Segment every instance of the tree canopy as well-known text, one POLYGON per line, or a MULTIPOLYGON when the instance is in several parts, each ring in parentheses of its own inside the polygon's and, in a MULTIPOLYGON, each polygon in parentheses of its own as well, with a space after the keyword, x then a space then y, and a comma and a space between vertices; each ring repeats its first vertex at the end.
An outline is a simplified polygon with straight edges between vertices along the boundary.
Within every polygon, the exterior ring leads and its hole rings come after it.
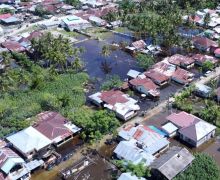
POLYGON ((191 166, 187 168, 184 172, 177 176, 174 180, 196 180, 200 179, 205 180, 219 180, 220 178, 220 171, 218 166, 213 158, 207 154, 203 153, 197 153, 199 154, 195 154, 195 158, 191 166))

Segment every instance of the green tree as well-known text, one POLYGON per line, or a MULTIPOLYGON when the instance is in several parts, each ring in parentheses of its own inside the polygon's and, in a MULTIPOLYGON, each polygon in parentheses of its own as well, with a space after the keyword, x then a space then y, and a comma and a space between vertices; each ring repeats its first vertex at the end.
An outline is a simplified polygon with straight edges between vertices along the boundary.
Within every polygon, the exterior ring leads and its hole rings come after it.
POLYGON ((219 180, 220 178, 220 173, 219 168, 215 161, 212 157, 207 154, 203 153, 197 153, 196 155, 195 153, 195 158, 191 166, 187 168, 184 172, 178 175, 174 180, 196 180, 200 179, 205 180, 219 180))
POLYGON ((111 76, 112 75, 108 75, 104 83, 102 83, 101 89, 104 90, 110 90, 114 88, 118 88, 122 86, 123 82, 121 80, 119 76, 115 75, 111 76))
POLYGON ((202 71, 204 72, 214 69, 214 64, 210 61, 209 60, 205 61, 202 65, 202 71))
POLYGON ((154 64, 154 58, 152 56, 148 55, 140 54, 141 53, 137 54, 137 60, 139 64, 142 68, 147 69, 154 64))

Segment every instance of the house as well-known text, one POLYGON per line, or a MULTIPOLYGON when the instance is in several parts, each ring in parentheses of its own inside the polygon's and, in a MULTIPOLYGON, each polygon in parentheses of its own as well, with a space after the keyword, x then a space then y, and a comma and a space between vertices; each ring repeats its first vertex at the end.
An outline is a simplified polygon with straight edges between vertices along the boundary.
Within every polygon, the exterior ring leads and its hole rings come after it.
POLYGON ((78 31, 86 29, 90 27, 92 27, 90 23, 87 20, 83 19, 80 17, 74 15, 71 15, 63 17, 61 19, 61 24, 60 22, 61 27, 65 28, 70 31, 78 30, 78 31))
POLYGON ((30 127, 27 128, 12 135, 11 135, 5 139, 12 145, 12 147, 15 149, 20 153, 27 159, 33 159, 35 156, 42 155, 42 157, 46 157, 48 155, 48 151, 50 148, 51 143, 52 145, 52 141, 38 131, 34 128, 30 126, 30 127))
POLYGON ((182 111, 178 113, 173 113, 166 117, 167 120, 173 124, 179 129, 191 126, 191 125, 195 124, 195 123, 200 121, 201 120, 197 117, 193 115, 187 113, 183 111, 182 111))
POLYGON ((135 126, 129 125, 124 128, 118 133, 118 137, 123 140, 127 140, 135 139, 136 141, 137 146, 145 151, 150 154, 155 156, 167 149, 169 146, 169 141, 165 138, 147 126, 141 125, 135 126))
POLYGON ((108 91, 98 92, 94 94, 89 96, 90 101, 97 105, 97 106, 106 108, 115 112, 117 117, 121 119, 126 121, 135 116, 136 115, 138 110, 140 110, 140 108, 138 104, 137 106, 137 101, 122 92, 118 90, 110 90, 108 91))
POLYGON ((178 128, 179 127, 176 127, 173 123, 169 122, 167 123, 160 128, 169 136, 167 137, 174 137, 176 135, 178 128))
POLYGON ((149 78, 156 84, 161 87, 163 87, 167 85, 168 85, 169 81, 169 77, 161 73, 156 71, 153 69, 150 70, 144 73, 145 76, 149 78))
POLYGON ((194 77, 194 74, 190 72, 180 68, 177 68, 177 69, 172 76, 172 80, 178 83, 183 85, 188 84, 193 81, 194 77))
POLYGON ((105 26, 106 26, 107 22, 106 24, 106 21, 98 17, 94 16, 90 16, 89 19, 90 22, 100 27, 105 26))
POLYGON ((192 146, 197 147, 199 146, 213 137, 214 137, 216 128, 215 126, 207 122, 206 122, 199 118, 191 114, 186 113, 186 112, 183 111, 179 113, 174 113, 168 116, 166 119, 177 127, 178 127, 178 134, 180 139, 186 142, 192 146))
MULTIPOLYGON (((6 180, 19 180, 23 179, 26 180, 30 179, 30 172, 26 166, 25 165, 25 161, 16 153, 10 149, 6 147, 2 148, 0 148, 0 173, 3 177, 6 180)), ((0 178, 1 180, 1 176, 0 178)))
POLYGON ((181 173, 188 168, 194 159, 194 156, 185 148, 178 147, 176 146, 172 146, 168 151, 153 162, 150 167, 152 168, 153 174, 156 177, 153 179, 165 179, 163 178, 170 180, 174 178, 176 176, 181 173))
POLYGON ((151 79, 147 78, 143 75, 142 76, 138 76, 138 77, 129 81, 129 84, 133 89, 142 94, 144 94, 151 97, 155 98, 159 98, 160 94, 160 93, 158 89, 159 87, 155 84, 154 83, 151 79))
POLYGON ((54 145, 58 147, 67 142, 73 138, 74 134, 78 133, 81 129, 79 128, 61 115, 59 113, 55 112, 46 111, 41 113, 36 116, 36 123, 33 127, 42 134, 52 141, 54 145))
POLYGON ((21 23, 21 20, 18 18, 14 16, 12 16, 7 18, 1 19, 1 23, 4 25, 8 26, 11 25, 15 25, 21 23))
POLYGON ((146 179, 142 177, 140 178, 134 175, 130 172, 125 172, 127 173, 122 173, 118 179, 116 180, 146 180, 146 179))
POLYGON ((25 48, 19 43, 15 41, 4 41, 6 42, 2 42, 1 45, 2 47, 7 49, 12 52, 21 52, 25 51, 25 48))
POLYGON ((138 77, 138 75, 142 74, 138 71, 130 69, 127 74, 128 78, 129 79, 133 79, 138 77))
POLYGON ((193 37, 192 42, 193 40, 193 44, 195 47, 196 48, 202 51, 209 51, 211 47, 218 47, 218 44, 216 42, 209 39, 205 37, 204 37, 196 36, 198 37, 193 37))
POLYGON ((114 151, 114 156, 115 154, 116 158, 126 160, 124 161, 129 161, 134 164, 137 164, 142 163, 146 166, 148 166, 154 161, 155 157, 141 149, 136 146, 136 142, 133 138, 133 140, 127 141, 121 141, 117 146, 114 151))
POLYGON ((174 65, 168 62, 166 57, 165 59, 159 62, 152 66, 152 70, 153 69, 158 72, 165 75, 166 76, 171 77, 176 70, 176 65, 174 65))
POLYGON ((130 45, 135 48, 136 51, 141 51, 139 50, 145 49, 146 45, 146 44, 143 40, 139 40, 134 42, 130 45))
POLYGON ((218 48, 214 51, 215 57, 220 58, 220 48, 218 48))
POLYGON ((206 98, 210 97, 212 92, 212 88, 206 85, 198 83, 197 84, 196 82, 195 87, 194 93, 199 96, 206 98))
POLYGON ((178 133, 179 133, 179 135, 180 139, 186 142, 194 147, 197 147, 201 145, 210 139, 215 136, 215 134, 216 126, 213 125, 205 121, 201 120, 190 126, 180 129, 178 133))
POLYGON ((178 54, 176 54, 172 56, 167 58, 167 61, 172 64, 183 68, 188 69, 192 68, 194 65, 195 60, 193 58, 185 56, 178 54))
POLYGON ((191 57, 195 60, 195 64, 199 66, 202 66, 204 62, 209 61, 213 63, 213 64, 217 64, 218 63, 218 59, 215 58, 215 57, 207 55, 200 54, 196 54, 191 57))

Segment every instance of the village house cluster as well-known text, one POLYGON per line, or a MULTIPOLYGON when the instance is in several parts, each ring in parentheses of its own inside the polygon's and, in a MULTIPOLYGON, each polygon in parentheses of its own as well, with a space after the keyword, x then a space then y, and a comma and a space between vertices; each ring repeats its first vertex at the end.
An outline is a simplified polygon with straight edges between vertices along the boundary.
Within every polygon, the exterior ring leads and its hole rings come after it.
MULTIPOLYGON (((213 69, 219 66, 220 50, 217 40, 220 36, 220 18, 217 12, 220 12, 220 7, 215 10, 206 9, 196 12, 195 16, 190 15, 183 17, 185 21, 189 20, 200 26, 204 26, 204 18, 207 13, 210 13, 211 20, 208 25, 209 29, 204 32, 193 35, 181 32, 181 35, 191 39, 192 48, 196 49, 198 53, 184 55, 180 54, 171 55, 154 64, 148 69, 141 72, 131 69, 127 73, 127 77, 122 87, 116 87, 109 90, 96 92, 88 96, 88 100, 98 107, 114 112, 117 117, 124 122, 129 120, 140 114, 141 108, 140 101, 127 93, 130 90, 138 94, 139 98, 148 99, 153 102, 159 101, 164 90, 174 83, 185 87, 203 76, 208 76, 210 72, 197 73, 199 70, 207 61, 213 65, 213 69)), ((188 168, 194 160, 194 157, 187 148, 170 145, 174 137, 180 142, 190 147, 196 148, 215 137, 216 130, 215 126, 196 116, 183 111, 175 113, 171 113, 162 121, 166 122, 159 126, 153 125, 133 124, 128 124, 119 129, 117 140, 117 145, 114 150, 112 158, 128 161, 136 164, 143 163, 145 167, 150 167, 153 175, 170 180, 188 168)), ((25 2, 4 0, 0 2, 0 9, 9 9, 10 13, 0 14, 0 20, 1 26, 0 30, 1 38, 1 45, 0 52, 24 52, 28 54, 31 50, 31 40, 40 38, 43 34, 43 29, 58 28, 58 27, 68 31, 75 31, 84 34, 86 29, 93 27, 101 27, 111 29, 121 26, 121 21, 108 22, 101 18, 109 12, 117 11, 118 5, 112 1, 92 0, 80 0, 82 6, 78 7, 72 6, 58 0, 31 1, 25 2), (18 29, 28 27, 33 25, 39 26, 42 30, 35 30, 18 34, 12 34, 18 29), (42 8, 49 13, 43 17, 36 14, 37 8, 42 8)), ((34 124, 18 132, 8 135, 0 144, 0 179, 12 180, 23 179, 27 180, 31 178, 31 173, 37 169, 43 167, 48 169, 55 164, 59 164, 62 160, 61 155, 55 151, 84 130, 75 125, 66 118, 57 112, 46 111, 36 115, 34 124)), ((163 51, 159 45, 148 44, 143 40, 138 40, 125 47, 125 51, 132 54, 143 53, 141 54, 155 55, 163 51)), ((220 103, 220 88, 214 89, 205 84, 200 83, 196 83, 193 92, 196 96, 204 98, 211 98, 214 91, 216 99, 220 103)), ((121 174, 118 180, 134 180, 138 179, 131 172, 121 174)), ((0 60, 0 69, 5 69, 4 65, 0 60)), ((146 178, 139 178, 143 180, 146 178)))

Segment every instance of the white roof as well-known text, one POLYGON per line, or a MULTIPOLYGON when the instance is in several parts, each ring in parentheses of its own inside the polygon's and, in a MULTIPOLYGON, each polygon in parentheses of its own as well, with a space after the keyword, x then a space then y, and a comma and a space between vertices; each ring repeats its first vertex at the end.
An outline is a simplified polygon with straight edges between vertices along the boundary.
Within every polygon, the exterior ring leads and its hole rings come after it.
POLYGON ((215 126, 211 124, 201 120, 200 122, 199 120, 199 122, 195 124, 195 128, 196 132, 197 140, 199 140, 211 132, 216 129, 216 126, 215 126))
POLYGON ((138 163, 143 162, 145 166, 149 166, 153 161, 156 158, 150 154, 141 149, 136 146, 136 140, 132 139, 129 141, 121 141, 118 145, 114 151, 115 154, 120 157, 124 159, 125 160, 130 161, 134 164, 140 164, 138 163))
POLYGON ((170 134, 178 130, 178 129, 173 123, 170 122, 166 123, 166 124, 162 126, 162 129, 166 131, 166 132, 170 134))
POLYGON ((140 74, 142 74, 138 71, 130 69, 127 74, 127 76, 134 78, 135 78, 140 74))
POLYGON ((98 103, 102 103, 103 102, 100 97, 101 96, 101 92, 98 92, 89 96, 90 99, 96 101, 98 103))
POLYGON ((83 19, 80 17, 74 15, 71 15, 63 17, 61 19, 65 24, 69 26, 73 26, 78 24, 89 23, 88 21, 83 19))
POLYGON ((8 141, 13 144, 13 146, 23 153, 25 154, 29 152, 34 150, 38 151, 43 148, 51 144, 52 143, 49 139, 34 128, 30 126, 30 127, 27 128, 12 135, 8 137, 7 138, 8 141))
POLYGON ((132 173, 128 172, 124 173, 122 173, 118 179, 119 180, 146 180, 146 179, 142 177, 140 178, 136 177, 138 176, 132 175, 132 173))

